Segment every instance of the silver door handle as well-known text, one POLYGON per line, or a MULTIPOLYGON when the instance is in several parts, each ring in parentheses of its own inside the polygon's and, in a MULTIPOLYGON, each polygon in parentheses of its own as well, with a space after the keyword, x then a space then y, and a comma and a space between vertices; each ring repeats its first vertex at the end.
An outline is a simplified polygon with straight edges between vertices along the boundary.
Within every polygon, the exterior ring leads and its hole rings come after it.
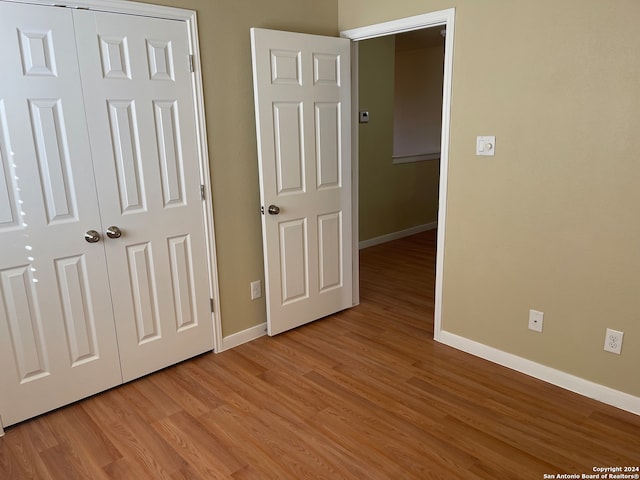
POLYGON ((109 238, 114 239, 120 238, 122 235, 122 231, 116 226, 109 226, 106 233, 109 238))
POLYGON ((268 208, 268 213, 271 215, 277 215, 280 213, 280 209, 278 206, 274 205, 270 205, 268 208))
POLYGON ((100 233, 95 230, 88 230, 84 235, 85 240, 89 243, 95 243, 99 241, 100 239, 100 233))

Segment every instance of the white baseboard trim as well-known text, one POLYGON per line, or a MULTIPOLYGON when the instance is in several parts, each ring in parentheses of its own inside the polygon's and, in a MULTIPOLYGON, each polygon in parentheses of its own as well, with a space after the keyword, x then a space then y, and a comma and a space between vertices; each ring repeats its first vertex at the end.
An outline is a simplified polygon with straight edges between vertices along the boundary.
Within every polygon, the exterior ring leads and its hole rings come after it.
POLYGON ((392 164, 414 163, 423 161, 432 160, 439 160, 441 155, 440 151, 435 153, 429 153, 413 155, 395 156, 392 157, 392 164))
POLYGON ((267 327, 266 322, 265 322, 245 330, 223 337, 222 342, 222 348, 216 353, 219 353, 256 339, 262 336, 266 335, 267 327))
POLYGON ((640 415, 640 398, 584 379, 491 347, 445 331, 440 331, 438 337, 439 342, 487 360, 547 382, 565 389, 635 414, 640 415))
POLYGON ((384 235, 359 242, 359 249, 362 249, 402 238, 426 231, 437 229, 438 221, 420 225, 403 230, 384 235))

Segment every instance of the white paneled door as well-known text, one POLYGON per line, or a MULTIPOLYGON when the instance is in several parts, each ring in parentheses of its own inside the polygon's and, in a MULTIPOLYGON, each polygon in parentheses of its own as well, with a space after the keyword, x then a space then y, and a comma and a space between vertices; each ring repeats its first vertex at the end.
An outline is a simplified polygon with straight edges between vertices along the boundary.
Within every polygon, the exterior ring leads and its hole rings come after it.
POLYGON ((268 333, 274 335, 352 306, 352 264, 350 94, 350 43, 346 39, 251 28, 255 103, 258 145, 267 303, 268 333))
POLYGON ((64 9, 0 3, 0 160, 0 301, 0 412, 5 426, 118 384, 121 378, 103 244, 86 242, 84 236, 88 230, 101 230, 82 95, 71 11, 64 9))
POLYGON ((201 197, 194 103, 190 69, 188 39, 185 22, 123 15, 114 23, 113 14, 77 10, 74 15, 85 102, 102 220, 105 231, 113 225, 123 233, 119 238, 104 238, 124 382, 214 348, 205 239, 203 204, 201 197))
POLYGON ((0 420, 6 426, 58 407, 213 348, 207 262, 194 117, 194 99, 189 71, 186 24, 180 22, 42 6, 0 2, 0 287, 0 420))

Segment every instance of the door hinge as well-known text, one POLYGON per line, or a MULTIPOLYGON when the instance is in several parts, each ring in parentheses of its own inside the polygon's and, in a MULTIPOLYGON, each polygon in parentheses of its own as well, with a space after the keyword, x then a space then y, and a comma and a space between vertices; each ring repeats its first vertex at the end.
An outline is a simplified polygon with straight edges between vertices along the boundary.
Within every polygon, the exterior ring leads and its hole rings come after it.
POLYGON ((189 54, 189 68, 191 73, 194 73, 195 71, 195 61, 194 56, 193 54, 189 54))
POLYGON ((212 298, 210 298, 210 302, 211 312, 213 313, 215 312, 214 303, 214 299, 212 298))
POLYGON ((204 202, 205 198, 206 200, 205 185, 201 184, 200 186, 200 190, 201 198, 204 202))

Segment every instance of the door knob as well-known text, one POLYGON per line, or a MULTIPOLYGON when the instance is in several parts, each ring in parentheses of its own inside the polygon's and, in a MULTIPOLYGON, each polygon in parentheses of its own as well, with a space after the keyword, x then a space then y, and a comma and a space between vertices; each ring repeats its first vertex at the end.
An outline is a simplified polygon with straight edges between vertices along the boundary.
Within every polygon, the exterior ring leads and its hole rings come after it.
POLYGON ((109 238, 114 239, 120 238, 122 235, 122 231, 116 226, 109 226, 106 233, 109 238))
POLYGON ((89 243, 95 243, 99 241, 100 239, 100 234, 95 230, 88 230, 85 234, 84 236, 85 240, 89 243))
POLYGON ((271 215, 277 215, 280 213, 280 209, 278 206, 274 205, 270 205, 268 208, 268 213, 271 215))

